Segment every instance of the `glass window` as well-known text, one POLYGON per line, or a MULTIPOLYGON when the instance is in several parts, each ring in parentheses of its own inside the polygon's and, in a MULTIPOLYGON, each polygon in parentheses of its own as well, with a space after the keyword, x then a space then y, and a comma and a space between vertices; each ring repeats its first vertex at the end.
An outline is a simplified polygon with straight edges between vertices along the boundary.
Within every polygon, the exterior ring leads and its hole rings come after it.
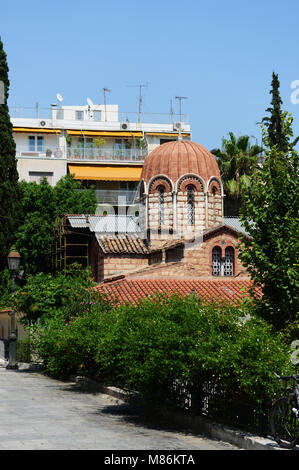
POLYGON ((212 253, 212 275, 215 276, 220 276, 221 274, 221 248, 217 246, 213 248, 212 253))
POLYGON ((37 151, 42 152, 44 151, 44 137, 40 136, 37 136, 37 151))
POLYGON ((164 200, 164 196, 165 190, 163 186, 159 186, 158 189, 159 207, 159 225, 165 224, 164 223, 164 211, 165 207, 164 200))
POLYGON ((225 251, 225 257, 226 258, 222 259, 221 247, 217 246, 212 249, 212 276, 234 276, 234 247, 227 247, 225 251))
POLYGON ((76 111, 75 114, 76 112, 75 117, 76 115, 75 119, 78 120, 83 120, 84 114, 84 112, 82 111, 76 111))
POLYGON ((29 151, 35 151, 35 136, 29 136, 28 139, 28 145, 29 151))
POLYGON ((49 184, 52 184, 53 172, 45 172, 29 171, 29 181, 31 182, 35 182, 39 184, 42 179, 45 178, 46 178, 49 184))
POLYGON ((187 188, 187 207, 188 225, 192 225, 194 224, 195 216, 194 218, 195 213, 194 208, 194 187, 190 185, 187 188))
POLYGON ((33 151, 44 152, 44 137, 42 136, 28 136, 28 145, 29 151, 33 151))
POLYGON ((93 112, 93 120, 96 121, 101 121, 101 111, 97 110, 96 110, 94 111, 93 112))
POLYGON ((234 272, 233 273, 234 263, 234 249, 231 247, 227 247, 225 251, 224 268, 224 276, 233 276, 234 272))

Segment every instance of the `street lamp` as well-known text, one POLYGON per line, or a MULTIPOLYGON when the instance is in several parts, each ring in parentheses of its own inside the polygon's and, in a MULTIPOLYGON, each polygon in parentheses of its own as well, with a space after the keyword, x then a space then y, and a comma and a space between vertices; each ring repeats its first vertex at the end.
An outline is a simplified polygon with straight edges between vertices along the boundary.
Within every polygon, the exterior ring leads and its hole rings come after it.
MULTIPOLYGON (((11 315, 10 313, 11 319, 11 323, 9 339, 9 362, 6 368, 9 369, 18 369, 18 365, 16 361, 16 339, 17 341, 15 326, 15 311, 14 306, 12 306, 11 315)), ((15 290, 15 281, 16 273, 18 269, 20 262, 21 256, 16 250, 12 250, 8 255, 8 266, 11 273, 12 279, 12 286, 11 288, 12 294, 15 290)))

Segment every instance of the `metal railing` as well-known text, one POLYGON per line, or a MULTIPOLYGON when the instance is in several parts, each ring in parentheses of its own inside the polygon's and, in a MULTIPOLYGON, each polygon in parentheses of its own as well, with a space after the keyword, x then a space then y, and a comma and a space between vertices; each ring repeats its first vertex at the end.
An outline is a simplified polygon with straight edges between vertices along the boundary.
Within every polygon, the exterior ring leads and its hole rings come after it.
POLYGON ((233 393, 229 395, 221 389, 221 384, 208 381, 197 385, 195 388, 193 383, 183 383, 175 382, 169 391, 168 398, 172 404, 191 413, 204 416, 223 424, 232 425, 248 431, 257 433, 265 437, 269 432, 269 416, 270 404, 265 401, 259 403, 252 401, 251 403, 248 398, 240 397, 237 392, 235 397, 233 393))
POLYGON ((97 147, 67 147, 67 160, 96 161, 119 161, 138 162, 142 162, 146 157, 148 152, 147 149, 139 149, 133 148, 123 149, 119 149, 111 147, 95 148, 97 147))
POLYGON ((35 146, 26 145, 22 145, 16 144, 16 157, 19 158, 23 157, 40 158, 52 158, 59 159, 66 158, 66 153, 64 147, 59 147, 40 145, 36 144, 35 146))
POLYGON ((98 204, 106 204, 117 205, 119 204, 130 205, 134 203, 136 196, 136 191, 127 190, 123 190, 119 189, 120 190, 95 190, 95 193, 98 204))
POLYGON ((148 152, 147 149, 138 149, 134 148, 126 149, 121 149, 110 147, 105 147, 101 149, 94 147, 57 147, 41 145, 29 146, 31 145, 22 145, 16 144, 16 157, 19 158, 25 157, 30 158, 50 158, 61 159, 66 158, 73 161, 86 161, 90 162, 94 161, 125 162, 143 162, 146 157, 148 152))
MULTIPOLYGON (((189 117, 185 114, 172 113, 132 112, 115 111, 108 109, 107 114, 112 117, 112 122, 128 123, 142 123, 165 124, 171 124, 177 122, 182 122, 188 125, 189 117)), ((10 118, 44 119, 52 119, 53 114, 53 110, 51 107, 47 108, 41 107, 40 108, 37 103, 36 107, 9 106, 10 118)), ((60 121, 64 120, 64 108, 57 107, 55 112, 57 111, 56 116, 56 120, 60 121)), ((95 117, 83 120, 98 122, 105 122, 105 112, 102 112, 100 121, 95 117)), ((76 118, 72 119, 66 118, 67 121, 71 120, 77 122, 79 121, 76 118)), ((74 111, 76 108, 74 105, 74 111)), ((67 109, 69 115, 69 108, 68 110, 67 109)))

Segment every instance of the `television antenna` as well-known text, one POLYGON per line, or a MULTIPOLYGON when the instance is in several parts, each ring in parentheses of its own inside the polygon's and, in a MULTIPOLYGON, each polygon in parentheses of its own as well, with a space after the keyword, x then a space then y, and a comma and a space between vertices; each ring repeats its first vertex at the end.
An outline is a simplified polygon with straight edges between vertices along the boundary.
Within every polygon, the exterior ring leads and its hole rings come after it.
POLYGON ((170 119, 172 123, 173 120, 174 112, 173 107, 172 98, 170 101, 170 119))
POLYGON ((188 97, 180 96, 175 96, 175 100, 176 98, 179 102, 179 108, 180 122, 182 122, 182 100, 184 99, 188 99, 188 97))
POLYGON ((111 91, 111 90, 107 88, 103 88, 104 96, 104 101, 105 117, 105 121, 107 121, 107 117, 106 104, 106 95, 107 91, 109 94, 111 91))
POLYGON ((138 87, 139 89, 138 107, 138 123, 140 123, 141 113, 142 101, 143 103, 142 94, 142 88, 148 87, 148 84, 140 84, 138 85, 128 85, 131 87, 138 87))

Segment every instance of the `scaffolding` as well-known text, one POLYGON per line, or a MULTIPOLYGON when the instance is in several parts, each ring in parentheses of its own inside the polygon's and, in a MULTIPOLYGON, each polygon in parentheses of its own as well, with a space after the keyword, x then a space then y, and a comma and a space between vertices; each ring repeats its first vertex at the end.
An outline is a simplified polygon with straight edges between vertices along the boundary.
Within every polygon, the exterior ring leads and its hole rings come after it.
POLYGON ((91 239, 88 235, 87 227, 72 227, 67 221, 67 216, 64 215, 56 218, 54 236, 52 241, 51 260, 53 273, 61 272, 65 273, 68 265, 76 262, 85 267, 89 265, 89 243, 91 239))

